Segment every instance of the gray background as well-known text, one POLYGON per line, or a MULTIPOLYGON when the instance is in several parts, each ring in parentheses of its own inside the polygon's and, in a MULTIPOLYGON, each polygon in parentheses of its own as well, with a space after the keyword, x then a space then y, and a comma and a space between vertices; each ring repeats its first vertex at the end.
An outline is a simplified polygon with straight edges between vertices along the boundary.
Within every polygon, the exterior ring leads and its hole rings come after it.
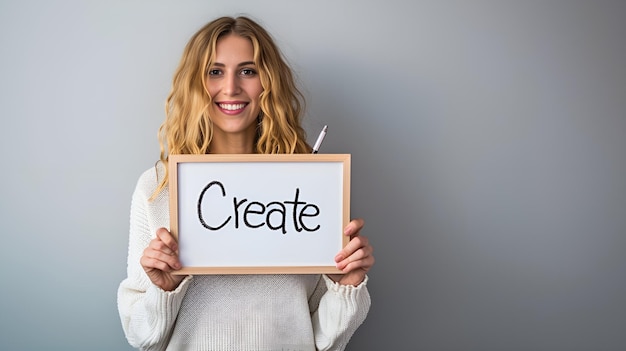
POLYGON ((369 318, 352 339, 349 350, 623 350, 626 344, 626 57, 626 2, 620 1, 166 1, 0 1, 0 79, 2 172, 0 186, 2 235, 0 313, 0 350, 126 350, 116 306, 116 290, 125 273, 130 196, 140 173, 151 166, 159 155, 155 132, 163 119, 163 103, 185 41, 203 24, 218 15, 245 13, 257 19, 271 31, 295 68, 309 101, 306 126, 312 143, 324 123, 331 128, 321 152, 353 154, 352 214, 367 219, 365 232, 375 245, 377 262, 369 286, 374 301, 369 318))

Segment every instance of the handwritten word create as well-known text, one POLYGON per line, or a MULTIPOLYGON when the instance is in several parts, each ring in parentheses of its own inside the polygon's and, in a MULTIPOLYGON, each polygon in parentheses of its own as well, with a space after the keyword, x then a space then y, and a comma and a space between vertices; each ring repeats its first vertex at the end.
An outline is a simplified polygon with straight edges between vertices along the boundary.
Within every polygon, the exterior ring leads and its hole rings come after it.
POLYGON ((203 214, 203 206, 207 201, 212 205, 216 202, 223 202, 227 196, 226 187, 219 181, 210 181, 201 192, 198 199, 197 208, 198 218, 203 227, 209 230, 214 231, 220 230, 231 223, 237 230, 242 224, 249 228, 259 228, 265 226, 272 230, 281 230, 283 234, 287 233, 288 222, 298 232, 314 232, 321 228, 319 224, 314 226, 309 222, 305 224, 305 220, 309 221, 320 214, 320 210, 317 205, 300 200, 300 189, 296 188, 293 200, 277 201, 272 201, 265 204, 258 201, 249 201, 246 197, 239 200, 236 196, 232 198, 233 214, 228 216, 219 223, 207 223, 203 214), (215 190, 221 190, 221 192, 214 191, 208 192, 213 186, 215 190), (291 219, 288 220, 289 214, 291 214, 291 219))

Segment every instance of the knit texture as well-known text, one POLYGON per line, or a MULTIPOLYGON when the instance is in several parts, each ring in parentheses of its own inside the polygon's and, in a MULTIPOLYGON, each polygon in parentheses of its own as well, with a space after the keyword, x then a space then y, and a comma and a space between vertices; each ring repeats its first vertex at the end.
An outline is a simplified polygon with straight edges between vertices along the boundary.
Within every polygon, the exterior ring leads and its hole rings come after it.
POLYGON ((118 288, 118 307, 123 329, 129 344, 142 350, 234 350, 282 351, 343 350, 356 330, 366 318, 371 302, 366 285, 367 279, 357 287, 339 285, 324 275, 205 275, 187 276, 175 291, 167 292, 152 284, 140 265, 140 259, 146 246, 155 236, 156 230, 161 227, 169 228, 169 197, 167 188, 152 201, 148 201, 163 174, 163 168, 161 164, 143 173, 139 179, 131 203, 130 228, 127 275, 118 288))

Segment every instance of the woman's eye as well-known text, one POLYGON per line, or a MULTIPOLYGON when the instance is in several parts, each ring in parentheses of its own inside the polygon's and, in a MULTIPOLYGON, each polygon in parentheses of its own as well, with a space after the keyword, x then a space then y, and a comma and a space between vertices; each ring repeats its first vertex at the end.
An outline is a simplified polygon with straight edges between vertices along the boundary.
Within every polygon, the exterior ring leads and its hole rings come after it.
POLYGON ((244 76, 252 76, 256 74, 256 71, 252 69, 246 68, 241 70, 241 74, 244 76))
POLYGON ((207 75, 212 76, 216 76, 220 74, 221 73, 220 70, 216 69, 210 69, 209 71, 208 69, 207 75))

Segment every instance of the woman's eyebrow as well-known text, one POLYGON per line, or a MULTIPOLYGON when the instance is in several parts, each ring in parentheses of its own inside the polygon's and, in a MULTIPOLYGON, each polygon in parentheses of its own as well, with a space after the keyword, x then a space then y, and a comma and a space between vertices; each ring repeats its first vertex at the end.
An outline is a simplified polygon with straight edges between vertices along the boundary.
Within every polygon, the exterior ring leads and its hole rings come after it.
MULTIPOLYGON (((246 62, 242 62, 237 65, 238 67, 250 65, 254 65, 256 64, 252 61, 244 61, 246 62)), ((216 62, 212 64, 214 65, 213 66, 223 67, 227 66, 225 64, 217 62, 216 62)))

